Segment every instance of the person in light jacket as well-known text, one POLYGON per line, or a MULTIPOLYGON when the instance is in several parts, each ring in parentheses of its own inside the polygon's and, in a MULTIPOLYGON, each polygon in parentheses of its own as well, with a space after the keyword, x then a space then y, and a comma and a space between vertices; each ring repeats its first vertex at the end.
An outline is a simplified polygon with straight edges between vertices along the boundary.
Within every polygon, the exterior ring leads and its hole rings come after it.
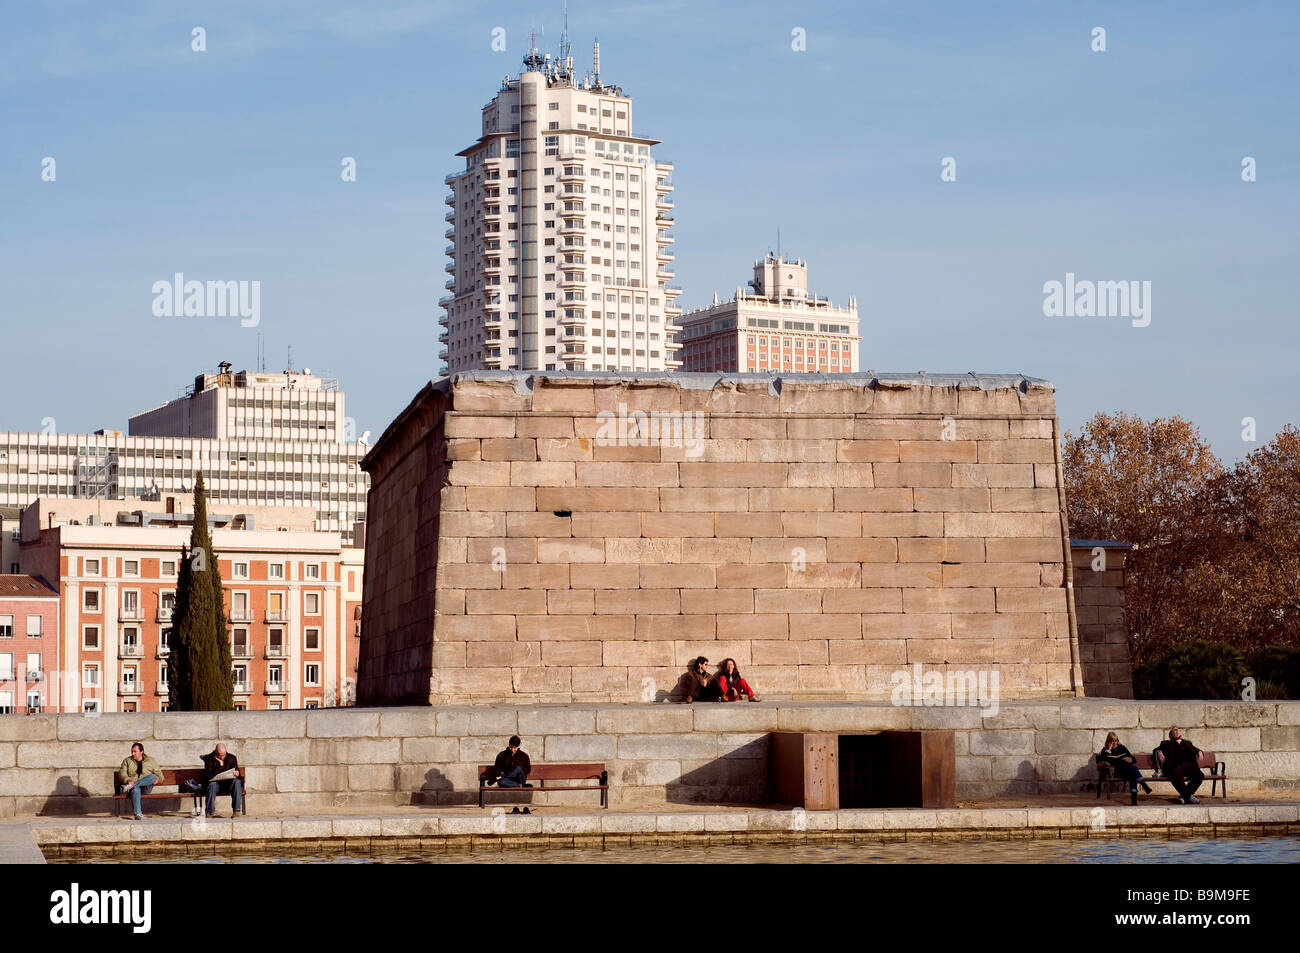
POLYGON ((135 820, 143 820, 142 805, 142 796, 150 793, 153 787, 162 777, 162 771, 155 760, 146 754, 142 743, 137 742, 132 745, 130 755, 121 763, 118 773, 118 779, 122 787, 122 791, 130 795, 135 820))

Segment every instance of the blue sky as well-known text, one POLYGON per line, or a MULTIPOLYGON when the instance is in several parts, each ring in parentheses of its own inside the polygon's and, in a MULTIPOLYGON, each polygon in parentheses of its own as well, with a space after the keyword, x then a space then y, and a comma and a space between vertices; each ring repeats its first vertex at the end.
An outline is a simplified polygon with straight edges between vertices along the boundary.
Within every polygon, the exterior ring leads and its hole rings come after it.
MULTIPOLYGON (((781 232, 783 251, 808 259, 814 291, 839 301, 856 294, 862 318, 863 369, 1020 372, 1053 380, 1064 425, 1073 429, 1098 409, 1191 418, 1227 461, 1259 446, 1241 440, 1242 417, 1256 418, 1260 443, 1300 416, 1297 239, 1300 163, 1294 42, 1300 14, 1292 3, 595 3, 573 0, 569 23, 579 70, 589 68, 592 35, 602 40, 602 76, 636 98, 636 132, 664 140, 656 155, 676 162, 677 276, 687 309, 735 288, 781 232), (1125 318, 1045 318, 1042 285, 1070 272, 1082 279, 1151 281, 1151 325, 1138 329, 1125 318), (1256 158, 1258 181, 1241 181, 1242 157, 1256 158), (957 181, 940 182, 940 161, 955 158, 957 181), (1106 52, 1090 49, 1096 26, 1106 28, 1106 52), (791 50, 794 28, 806 30, 806 51, 791 50)), ((5 354, 0 429, 39 430, 48 416, 65 432, 125 426, 127 415, 173 397, 199 372, 223 360, 251 368, 263 332, 269 369, 281 369, 291 344, 295 366, 338 377, 359 430, 379 431, 438 369, 437 300, 444 292, 444 178, 478 131, 478 110, 518 66, 532 28, 545 50, 557 47, 561 3, 139 2, 122 6, 89 1, 12 6, 0 42, 0 307, 5 354), (151 286, 178 271, 197 279, 260 280, 262 316, 257 330, 228 318, 155 318, 151 286), (342 157, 356 157, 357 182, 340 181, 342 157), (507 52, 491 51, 492 28, 506 29, 507 52), (206 29, 206 53, 190 50, 193 27, 206 29), (45 156, 56 159, 56 182, 40 179, 45 156)))

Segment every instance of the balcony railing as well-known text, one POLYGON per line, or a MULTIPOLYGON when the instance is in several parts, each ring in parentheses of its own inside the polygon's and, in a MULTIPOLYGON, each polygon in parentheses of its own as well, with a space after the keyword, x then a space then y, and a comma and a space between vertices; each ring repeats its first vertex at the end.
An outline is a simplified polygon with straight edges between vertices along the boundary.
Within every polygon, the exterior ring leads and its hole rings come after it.
POLYGON ((121 643, 120 648, 119 655, 123 657, 143 657, 143 647, 138 643, 121 643))
POLYGON ((245 643, 235 643, 232 647, 232 657, 239 658, 252 658, 254 654, 249 644, 245 643))
POLYGON ((143 613, 139 606, 130 607, 124 606, 119 610, 119 619, 127 621, 143 621, 143 613))
POLYGON ((264 690, 266 694, 285 694, 288 690, 287 683, 280 681, 275 681, 267 680, 264 690))
POLYGON ((265 613, 265 617, 264 621, 269 622, 287 622, 287 613, 282 610, 272 610, 268 609, 265 613))
POLYGON ((252 694, 254 682, 250 679, 234 682, 233 692, 236 694, 252 694))
POLYGON ((142 694, 143 690, 138 680, 126 681, 128 680, 122 680, 119 685, 119 694, 124 695, 137 695, 142 694))
POLYGON ((281 644, 268 644, 266 651, 266 657, 271 658, 281 658, 285 656, 284 646, 281 644))

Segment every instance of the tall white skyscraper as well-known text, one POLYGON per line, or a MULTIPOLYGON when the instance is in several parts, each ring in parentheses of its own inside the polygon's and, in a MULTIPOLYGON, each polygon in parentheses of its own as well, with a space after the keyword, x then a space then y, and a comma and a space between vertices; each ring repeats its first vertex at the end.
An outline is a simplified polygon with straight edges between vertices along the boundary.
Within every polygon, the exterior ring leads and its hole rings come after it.
POLYGON ((631 98, 601 80, 599 44, 594 45, 593 72, 577 79, 565 35, 558 58, 531 50, 517 79, 505 78, 494 99, 482 109, 481 138, 462 151, 465 169, 447 176, 448 294, 438 302, 443 308, 440 356, 449 372, 475 369, 665 370, 680 367, 674 335, 680 290, 672 285, 673 165, 650 154, 659 141, 634 134, 631 98))

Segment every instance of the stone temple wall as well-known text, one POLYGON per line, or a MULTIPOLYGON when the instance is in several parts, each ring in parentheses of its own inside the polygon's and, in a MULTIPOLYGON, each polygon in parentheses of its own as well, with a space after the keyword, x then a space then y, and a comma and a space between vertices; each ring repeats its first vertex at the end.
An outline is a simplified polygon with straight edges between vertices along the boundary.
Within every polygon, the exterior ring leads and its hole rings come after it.
POLYGON ((759 693, 773 698, 887 698, 900 673, 997 673, 1001 697, 1069 696, 1084 691, 1068 585, 1071 575, 1053 390, 1048 382, 1017 376, 861 374, 840 377, 689 374, 616 375, 482 371, 431 382, 387 430, 363 463, 371 476, 358 704, 646 701, 671 695, 689 659, 732 657, 759 693))
POLYGON ((1073 575, 1080 657, 1087 694, 1094 697, 1133 698, 1132 669, 1124 597, 1128 545, 1107 541, 1072 540, 1073 575))

